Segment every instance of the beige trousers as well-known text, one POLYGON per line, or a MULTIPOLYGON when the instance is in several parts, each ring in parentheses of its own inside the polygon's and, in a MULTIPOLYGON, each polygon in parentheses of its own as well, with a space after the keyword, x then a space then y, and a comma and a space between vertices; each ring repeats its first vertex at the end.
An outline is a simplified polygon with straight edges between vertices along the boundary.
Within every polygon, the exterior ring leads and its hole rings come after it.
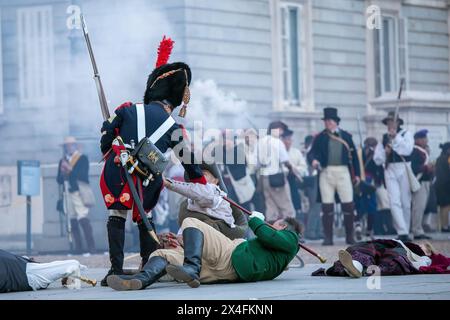
POLYGON ((426 207, 430 191, 430 181, 422 181, 421 184, 421 188, 416 192, 412 194, 411 228, 412 233, 416 236, 423 235, 424 231, 422 226, 424 214, 426 207))
MULTIPOLYGON (((238 277, 232 265, 231 258, 232 253, 239 244, 246 240, 240 239, 231 240, 215 229, 200 220, 193 218, 185 218, 182 223, 181 230, 188 228, 195 228, 201 231, 204 236, 204 240, 202 256, 202 265, 200 275, 200 283, 209 283, 221 281, 236 281, 238 277)), ((159 249, 152 253, 150 257, 157 256, 165 258, 170 264, 183 266, 184 254, 183 248, 179 247, 175 249, 159 249)))
POLYGON ((347 166, 328 166, 320 173, 319 182, 321 197, 323 204, 330 204, 335 203, 335 193, 337 192, 342 203, 349 203, 353 202, 353 187, 349 170, 347 166))
POLYGON ((290 192, 290 188, 287 179, 284 186, 279 188, 274 188, 270 186, 269 180, 269 176, 261 176, 263 191, 265 199, 266 210, 265 215, 267 221, 273 221, 290 217, 295 218, 295 210, 292 201, 290 192))
POLYGON ((449 220, 448 216, 450 211, 450 205, 448 206, 440 206, 439 208, 440 220, 439 218, 440 224, 440 228, 438 229, 447 228, 449 227, 449 220))
POLYGON ((71 219, 75 219, 79 220, 87 217, 89 212, 89 208, 85 206, 84 205, 81 198, 79 191, 75 191, 77 192, 72 192, 66 193, 67 197, 67 207, 68 205, 67 212, 68 212, 71 219))

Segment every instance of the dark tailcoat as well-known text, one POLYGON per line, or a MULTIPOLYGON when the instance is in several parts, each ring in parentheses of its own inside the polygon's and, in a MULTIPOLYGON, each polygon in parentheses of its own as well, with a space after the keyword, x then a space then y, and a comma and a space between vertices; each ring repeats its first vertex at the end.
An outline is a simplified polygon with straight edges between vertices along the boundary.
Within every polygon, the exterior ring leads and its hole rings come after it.
MULTIPOLYGON (((328 146, 330 138, 325 129, 314 138, 314 140, 311 149, 308 153, 307 156, 309 163, 310 163, 315 159, 319 161, 322 168, 326 168, 328 164, 328 146)), ((346 148, 342 145, 343 150, 342 155, 342 163, 348 165, 349 169, 353 168, 354 174, 356 176, 360 176, 360 168, 356 150, 351 134, 339 128, 339 134, 342 139, 347 142, 350 148, 351 160, 349 157, 349 153, 346 148)))
MULTIPOLYGON (((126 210, 132 207, 133 201, 123 168, 114 162, 115 153, 111 152, 106 160, 101 177, 100 184, 106 206, 110 209, 126 210)), ((120 135, 125 144, 130 144, 131 139, 138 145, 137 120, 136 104, 125 107, 119 108, 114 112, 116 116, 103 123, 102 132, 107 132, 102 136, 101 143, 102 153, 106 153, 116 135, 120 135)), ((148 138, 158 129, 169 116, 169 114, 160 102, 152 102, 144 106, 145 113, 146 135, 148 138)), ((163 153, 183 142, 182 127, 175 123, 154 145, 163 153)), ((151 210, 156 204, 163 186, 162 176, 156 176, 154 180, 150 182, 147 187, 143 187, 143 206, 146 211, 151 210)), ((194 163, 194 157, 193 153, 189 151, 190 155, 184 155, 182 151, 175 154, 182 159, 189 159, 191 164, 183 163, 184 168, 187 172, 192 182, 203 182, 204 178, 200 167, 194 163)))

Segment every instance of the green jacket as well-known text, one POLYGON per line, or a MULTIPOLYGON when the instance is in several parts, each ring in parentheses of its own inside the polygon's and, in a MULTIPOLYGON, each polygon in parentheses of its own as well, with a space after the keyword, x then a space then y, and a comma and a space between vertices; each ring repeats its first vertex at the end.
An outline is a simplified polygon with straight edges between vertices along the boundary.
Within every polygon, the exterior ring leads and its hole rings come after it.
POLYGON ((251 282, 250 281, 272 280, 282 273, 297 253, 299 249, 298 242, 298 237, 294 232, 286 230, 278 231, 267 225, 261 219, 253 218, 249 222, 250 227, 257 237, 244 242, 237 246, 232 254, 232 264, 241 281, 251 282))

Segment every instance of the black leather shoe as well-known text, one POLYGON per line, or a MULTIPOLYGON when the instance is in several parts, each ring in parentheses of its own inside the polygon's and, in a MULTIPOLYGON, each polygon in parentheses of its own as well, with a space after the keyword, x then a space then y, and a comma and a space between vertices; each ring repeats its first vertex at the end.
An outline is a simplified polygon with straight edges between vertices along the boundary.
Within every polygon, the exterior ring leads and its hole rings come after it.
POLYGON ((414 240, 430 240, 433 238, 424 234, 421 235, 415 236, 414 235, 414 240))
POLYGON ((106 287, 108 286, 107 282, 107 278, 112 275, 122 275, 122 273, 120 272, 116 272, 112 269, 110 269, 103 279, 102 279, 100 283, 102 285, 100 286, 106 287))
POLYGON ((402 241, 403 242, 408 242, 412 241, 411 237, 410 239, 408 235, 399 235, 397 239, 398 240, 402 241))

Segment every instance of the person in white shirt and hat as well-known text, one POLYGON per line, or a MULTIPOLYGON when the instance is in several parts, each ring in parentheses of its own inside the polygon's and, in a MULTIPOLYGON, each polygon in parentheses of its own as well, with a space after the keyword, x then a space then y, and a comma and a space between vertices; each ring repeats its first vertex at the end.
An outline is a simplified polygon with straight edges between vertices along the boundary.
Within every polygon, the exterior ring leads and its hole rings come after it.
POLYGON ((411 221, 411 206, 412 196, 409 178, 408 177, 407 166, 411 166, 410 157, 413 151, 414 141, 412 133, 401 127, 404 122, 401 118, 397 118, 397 123, 395 123, 395 112, 389 112, 387 117, 381 121, 387 126, 388 132, 383 135, 382 142, 377 144, 374 154, 374 160, 376 164, 385 166, 385 181, 390 201, 390 206, 394 227, 397 232, 399 240, 405 241, 409 241, 409 233, 411 221))

